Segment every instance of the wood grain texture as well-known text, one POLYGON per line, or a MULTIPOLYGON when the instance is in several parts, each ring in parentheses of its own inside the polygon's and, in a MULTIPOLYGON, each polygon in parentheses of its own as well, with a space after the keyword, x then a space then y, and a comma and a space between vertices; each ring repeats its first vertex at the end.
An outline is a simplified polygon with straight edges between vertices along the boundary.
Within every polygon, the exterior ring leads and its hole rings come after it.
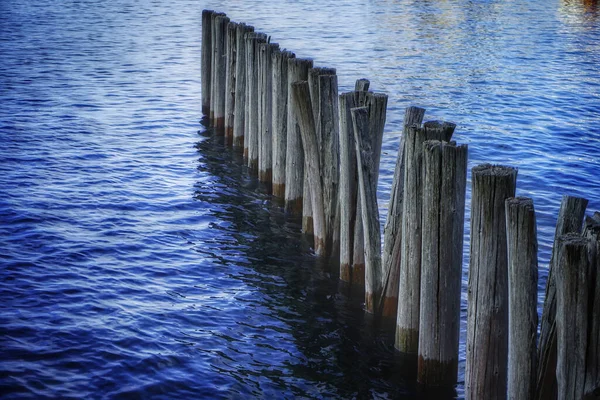
POLYGON ((235 94, 236 84, 237 44, 237 32, 238 24, 234 22, 228 22, 226 30, 226 44, 225 42, 226 54, 225 103, 224 116, 225 144, 229 146, 233 145, 233 131, 235 112, 235 94))
POLYGON ((272 103, 272 86, 273 78, 271 54, 279 48, 279 45, 275 43, 263 43, 259 45, 259 112, 260 116, 259 121, 259 134, 258 175, 259 181, 265 186, 267 193, 271 193, 272 187, 272 113, 273 108, 272 103))
POLYGON ((236 58, 235 100, 233 128, 233 142, 232 144, 235 149, 244 151, 244 139, 246 111, 246 89, 247 75, 246 52, 246 39, 248 34, 254 31, 253 27, 242 23, 237 25, 236 34, 236 58))
POLYGON ((202 33, 201 56, 201 74, 202 106, 202 111, 205 116, 209 116, 210 112, 211 78, 212 60, 212 43, 211 38, 212 34, 211 25, 211 17, 214 12, 213 10, 202 10, 202 33))

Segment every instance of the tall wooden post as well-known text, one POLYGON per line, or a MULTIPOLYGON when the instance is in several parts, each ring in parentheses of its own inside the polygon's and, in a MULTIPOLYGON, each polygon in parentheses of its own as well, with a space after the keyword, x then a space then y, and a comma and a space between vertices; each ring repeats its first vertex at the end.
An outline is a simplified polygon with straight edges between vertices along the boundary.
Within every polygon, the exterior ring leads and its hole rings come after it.
POLYGON ((273 81, 271 55, 273 51, 277 50, 280 45, 272 43, 264 43, 259 45, 260 104, 259 145, 259 152, 258 156, 259 168, 259 181, 266 185, 269 193, 271 192, 272 184, 272 79, 273 81))
POLYGON ((244 153, 247 158, 247 165, 251 174, 258 174, 258 162, 259 125, 260 116, 259 111, 260 94, 259 85, 259 67, 258 63, 259 55, 259 44, 267 42, 267 35, 260 33, 255 33, 248 35, 246 59, 247 67, 247 75, 248 99, 247 104, 248 112, 248 128, 245 137, 245 149, 244 153))
POLYGON ((463 241, 467 164, 467 145, 457 146, 453 143, 432 140, 424 142, 423 157, 423 174, 422 251, 418 361, 418 382, 430 386, 453 386, 457 383, 460 333, 460 313, 463 241))
POLYGON ((215 84, 216 84, 214 92, 215 100, 214 120, 215 132, 220 135, 224 134, 225 112, 226 82, 226 74, 227 70, 226 61, 227 60, 226 48, 227 26, 230 21, 229 17, 224 16, 217 16, 215 20, 216 25, 215 30, 216 51, 215 54, 215 67, 214 71, 215 75, 215 84))
POLYGON ((210 95, 210 105, 209 116, 210 126, 216 126, 215 114, 218 100, 217 95, 219 88, 219 76, 218 69, 220 64, 219 53, 222 58, 223 50, 223 43, 220 39, 219 34, 222 23, 222 18, 226 16, 224 13, 214 12, 211 16, 211 22, 210 26, 211 32, 211 47, 212 51, 211 58, 211 72, 210 95))
POLYGON ((246 38, 248 34, 254 31, 254 27, 243 24, 237 25, 236 34, 236 61, 235 84, 235 100, 233 128, 233 146, 235 149, 244 150, 244 142, 246 110, 247 106, 246 99, 247 72, 246 53, 246 38))
POLYGON ((506 399, 508 351, 508 276, 505 202, 507 198, 514 197, 516 184, 517 170, 510 167, 485 164, 472 168, 471 240, 469 273, 466 370, 465 375, 466 399, 506 399))
POLYGON ((538 265, 537 258, 537 234, 535 212, 532 199, 521 197, 506 199, 506 219, 508 262, 509 316, 508 393, 508 399, 517 399, 530 400, 534 399, 537 375, 537 327, 538 323, 537 306, 538 265))
POLYGON ((201 88, 202 92, 202 111, 204 115, 209 116, 210 114, 211 79, 212 57, 212 43, 211 38, 212 34, 211 23, 211 17, 214 11, 210 10, 202 10, 202 38, 201 61, 201 78, 202 84, 201 88))
POLYGON ((225 91, 224 127, 225 131, 225 144, 231 146, 233 143, 233 131, 235 112, 235 94, 236 82, 237 46, 237 32, 238 24, 234 22, 228 22, 226 33, 226 68, 225 91))

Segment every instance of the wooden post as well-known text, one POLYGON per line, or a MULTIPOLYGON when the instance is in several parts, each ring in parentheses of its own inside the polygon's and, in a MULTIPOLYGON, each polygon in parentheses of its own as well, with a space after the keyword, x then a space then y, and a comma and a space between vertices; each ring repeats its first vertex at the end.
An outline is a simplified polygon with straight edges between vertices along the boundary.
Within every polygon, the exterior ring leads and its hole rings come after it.
POLYGON ((272 65, 271 56, 272 52, 279 48, 279 44, 269 43, 264 43, 259 45, 259 65, 260 87, 260 109, 259 150, 258 158, 259 166, 259 181, 266 185, 269 193, 271 192, 272 184, 272 77, 272 65))
POLYGON ((408 129, 405 145, 405 162, 404 195, 402 232, 402 248, 399 287, 396 338, 395 346, 401 353, 414 354, 418 353, 420 285, 421 257, 421 247, 422 233, 421 228, 422 206, 422 154, 423 144, 426 138, 424 129, 413 126, 408 129))
POLYGON ((235 102, 233 128, 233 147, 240 150, 244 150, 244 143, 245 121, 247 104, 246 101, 247 69, 246 56, 246 40, 247 34, 254 31, 254 27, 243 24, 238 24, 236 32, 236 55, 235 90, 235 102))
POLYGON ((351 109, 356 150, 357 166, 359 182, 358 187, 362 205, 361 214, 364 229, 365 273, 365 306, 367 312, 374 313, 378 307, 379 297, 381 291, 382 276, 381 265, 381 239, 377 195, 376 168, 375 161, 377 157, 373 150, 373 139, 369 134, 369 116, 367 107, 360 107, 351 109))
MULTIPOLYGON (((322 75, 335 75, 335 69, 318 67, 309 68, 308 75, 308 81, 314 118, 320 157, 322 172, 324 172, 325 164, 323 163, 322 150, 322 142, 320 125, 321 123, 321 117, 319 112, 320 106, 319 77, 322 75)), ((303 194, 302 228, 303 232, 309 235, 313 235, 313 223, 311 199, 309 195, 307 184, 307 171, 305 170, 303 194)), ((328 189, 326 185, 324 185, 322 190, 327 191, 328 189)), ((325 206, 327 207, 327 202, 325 202, 325 206)), ((326 213, 326 215, 326 221, 328 218, 326 213)))
POLYGON ((307 81, 299 81, 292 83, 291 88, 294 107, 294 111, 297 115, 296 120, 299 124, 303 147, 305 150, 305 167, 308 172, 308 180, 309 190, 313 206, 314 226, 314 249, 316 254, 320 256, 324 255, 326 249, 325 220, 323 204, 323 195, 321 183, 318 146, 314 120, 310 98, 309 85, 307 81))
POLYGON ((600 397, 600 214, 595 213, 595 215, 586 220, 586 236, 589 240, 590 252, 590 285, 588 319, 588 330, 589 334, 588 339, 588 349, 586 359, 586 373, 584 394, 586 399, 596 398, 600 397))
MULTIPOLYGON (((356 215, 354 219, 355 223, 354 228, 354 238, 352 254, 353 255, 352 264, 352 284, 358 287, 364 287, 365 283, 365 264, 364 241, 364 234, 361 215, 361 197, 355 193, 354 196, 356 204, 356 215)), ((356 81, 354 94, 356 107, 362 107, 367 106, 367 99, 370 82, 366 79, 360 79, 356 81)), ((356 174, 353 178, 356 183, 357 179, 356 174)))
POLYGON ((202 111, 204 115, 209 116, 210 114, 211 77, 212 59, 212 43, 211 38, 212 34, 211 25, 211 17, 214 11, 210 10, 202 10, 202 38, 201 61, 201 78, 202 84, 201 88, 202 92, 202 111))
POLYGON ((438 121, 428 121, 423 124, 423 128, 425 129, 427 140, 436 140, 449 142, 450 141, 456 127, 456 124, 450 122, 438 121))
POLYGON ((472 168, 471 238, 468 295, 467 347, 465 381, 466 399, 506 399, 508 351, 508 278, 506 222, 505 211, 505 200, 515 194, 517 172, 515 168, 485 164, 472 168))
MULTIPOLYGON (((291 90, 288 90, 288 108, 286 157, 285 182, 285 212, 292 215, 300 216, 302 212, 304 169, 304 154, 294 101, 291 90)), ((308 70, 313 66, 313 61, 309 59, 290 58, 288 61, 288 89, 295 81, 306 81, 308 78, 308 70)))
POLYGON ((216 86, 214 92, 215 98, 214 125, 216 129, 215 132, 220 135, 224 134, 225 112, 226 82, 226 48, 227 26, 230 21, 229 17, 224 16, 219 16, 215 19, 216 25, 216 34, 215 71, 214 69, 216 86))
POLYGON ((356 183, 355 179, 356 169, 356 159, 351 111, 356 105, 354 92, 339 94, 339 121, 340 169, 339 190, 340 218, 340 280, 348 283, 352 282, 352 268, 354 237, 354 231, 356 212, 356 183))
POLYGON ((557 391, 556 372, 557 353, 556 340, 556 300, 555 271, 558 260, 559 238, 566 233, 581 233, 583 220, 588 200, 571 196, 563 196, 558 216, 546 285, 546 292, 540 328, 540 335, 538 349, 538 363, 537 400, 555 399, 557 391))
POLYGON ((537 302, 538 269, 537 252, 537 234, 535 212, 532 199, 521 197, 506 199, 506 222, 508 261, 509 318, 508 327, 509 331, 508 342, 508 399, 534 400, 537 374, 537 327, 538 323, 537 302))
POLYGON ((467 165, 467 146, 433 140, 424 142, 423 153, 423 173, 422 252, 419 333, 418 354, 419 352, 417 378, 420 383, 430 386, 439 386, 450 387, 456 384, 458 375, 461 287, 465 204, 467 165))
POLYGON ((225 135, 225 144, 231 146, 233 142, 233 131, 235 112, 235 99, 237 52, 236 53, 237 46, 236 41, 238 24, 234 22, 229 22, 227 26, 226 45, 226 69, 225 92, 225 107, 224 111, 225 119, 224 123, 225 135))
POLYGON ((558 392, 558 398, 562 400, 579 400, 583 398, 585 383, 585 365, 588 340, 589 275, 588 239, 582 237, 578 234, 568 234, 560 237, 560 245, 559 262, 556 274, 557 300, 556 315, 557 351, 557 365, 556 372, 558 392))
POLYGON ((273 74, 272 87, 273 95, 272 104, 273 108, 272 113, 272 122, 273 142, 272 146, 273 154, 272 158, 273 164, 272 169, 273 195, 278 198, 283 200, 285 196, 285 173, 286 157, 287 135, 288 103, 288 59, 296 57, 294 54, 288 51, 274 51, 272 55, 272 66, 273 74))
POLYGON ((420 126, 424 117, 425 109, 412 106, 405 110, 403 134, 402 132, 392 185, 388 212, 384 230, 383 261, 384 278, 382 308, 382 315, 386 317, 397 317, 397 312, 402 235, 404 176, 404 146, 406 134, 409 127, 415 125, 420 126))
POLYGON ((260 117, 259 110, 260 97, 259 82, 259 67, 258 63, 259 55, 259 44, 267 42, 267 35, 260 33, 256 33, 248 35, 246 59, 247 67, 247 86, 249 86, 247 108, 249 109, 248 118, 248 128, 245 137, 245 149, 244 153, 247 158, 247 165, 251 173, 256 175, 258 171, 259 127, 259 121, 260 117))
MULTIPOLYGON (((222 21, 222 17, 226 17, 224 13, 214 12, 211 16, 211 47, 212 51, 211 58, 211 72, 210 95, 210 105, 209 116, 210 126, 215 126, 215 116, 217 100, 217 94, 219 86, 219 77, 218 68, 220 64, 218 59, 219 55, 219 40, 217 37, 220 28, 218 22, 222 21)), ((221 50, 221 56, 222 54, 222 48, 221 50)))

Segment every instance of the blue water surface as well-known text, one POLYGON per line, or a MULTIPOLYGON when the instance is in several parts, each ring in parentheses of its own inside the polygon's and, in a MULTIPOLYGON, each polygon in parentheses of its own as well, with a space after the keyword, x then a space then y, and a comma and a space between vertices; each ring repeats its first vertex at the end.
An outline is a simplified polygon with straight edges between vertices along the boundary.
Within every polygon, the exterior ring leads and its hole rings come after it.
MULTIPOLYGON (((485 162, 511 165, 519 168, 517 194, 534 198, 538 224, 541 305, 556 217, 563 194, 589 198, 589 213, 600 210, 600 11, 595 0, 507 1, 268 1, 47 1, 12 0, 0 2, 0 377, 2 398, 417 398, 413 377, 405 374, 393 349, 393 325, 373 321, 362 312, 362 300, 342 290, 328 265, 315 259, 295 220, 290 221, 241 165, 240 155, 230 151, 202 125, 200 77, 201 11, 206 8, 224 11, 235 21, 250 23, 299 56, 314 58, 316 65, 337 68, 341 91, 350 90, 358 77, 371 79, 371 89, 389 94, 379 190, 381 220, 385 218, 404 110, 409 104, 427 108, 426 118, 457 122, 456 141, 469 144, 469 167, 485 162)), ((456 396, 463 397, 466 293, 464 289, 460 373, 456 396)), ((467 283, 469 203, 468 192, 463 286, 467 283)))

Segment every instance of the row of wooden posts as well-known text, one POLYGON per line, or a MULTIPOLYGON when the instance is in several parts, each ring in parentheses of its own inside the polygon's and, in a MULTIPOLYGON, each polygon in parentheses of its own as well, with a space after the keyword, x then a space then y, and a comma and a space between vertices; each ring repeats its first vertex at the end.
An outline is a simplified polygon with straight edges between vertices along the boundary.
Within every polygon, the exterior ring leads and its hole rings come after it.
MULTIPOLYGON (((243 152, 245 163, 290 215, 302 217, 302 231, 313 237, 315 254, 339 265, 340 279, 356 287, 364 287, 366 312, 397 320, 395 347, 402 353, 417 355, 417 381, 428 386, 451 386, 457 383, 460 326, 465 200, 467 181, 467 146, 451 141, 456 125, 446 122, 432 121, 423 123, 425 109, 410 106, 406 111, 382 241, 377 200, 377 183, 388 96, 369 91, 369 80, 358 79, 354 91, 338 94, 336 69, 313 66, 313 60, 298 58, 246 24, 233 22, 224 14, 204 9, 202 19, 202 107, 216 133, 224 135, 226 144, 243 152)), ((565 196, 560 210, 551 262, 538 347, 537 284, 538 276, 536 227, 533 200, 515 196, 517 169, 486 164, 472 168, 471 230, 468 295, 465 391, 468 399, 578 399, 600 393, 600 213, 586 219, 585 230, 581 231, 587 200, 565 196)))

